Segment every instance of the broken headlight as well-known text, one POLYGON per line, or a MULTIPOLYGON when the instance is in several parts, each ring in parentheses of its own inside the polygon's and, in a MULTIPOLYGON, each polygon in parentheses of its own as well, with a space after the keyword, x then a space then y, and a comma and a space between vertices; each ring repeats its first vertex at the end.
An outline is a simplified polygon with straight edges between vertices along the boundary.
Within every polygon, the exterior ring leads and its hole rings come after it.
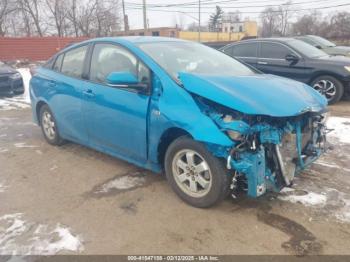
POLYGON ((240 141, 242 141, 244 137, 240 132, 232 130, 228 130, 227 133, 229 137, 233 140, 240 141))

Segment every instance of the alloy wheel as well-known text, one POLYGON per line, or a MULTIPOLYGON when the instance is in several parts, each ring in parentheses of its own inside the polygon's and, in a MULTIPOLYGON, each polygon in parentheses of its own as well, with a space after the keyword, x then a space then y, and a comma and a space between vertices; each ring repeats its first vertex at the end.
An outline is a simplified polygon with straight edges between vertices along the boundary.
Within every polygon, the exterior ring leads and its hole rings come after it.
POLYGON ((42 119, 42 123, 44 132, 48 139, 52 140, 55 139, 56 134, 55 123, 52 116, 50 112, 46 111, 43 114, 42 119))
POLYGON ((185 193, 193 197, 202 197, 207 194, 210 190, 212 185, 212 176, 211 171, 208 164, 202 156, 198 153, 189 149, 185 149, 180 151, 174 156, 172 164, 173 175, 176 183, 181 189, 185 193))
POLYGON ((321 80, 317 82, 313 85, 313 87, 314 89, 326 97, 326 98, 329 102, 336 94, 336 87, 334 83, 332 81, 328 80, 321 80))

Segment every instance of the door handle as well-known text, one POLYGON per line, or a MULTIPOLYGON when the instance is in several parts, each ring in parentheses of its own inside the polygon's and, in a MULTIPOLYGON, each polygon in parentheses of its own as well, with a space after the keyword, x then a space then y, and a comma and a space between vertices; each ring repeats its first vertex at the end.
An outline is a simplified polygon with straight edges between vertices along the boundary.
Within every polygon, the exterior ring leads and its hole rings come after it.
POLYGON ((257 63, 261 65, 267 65, 269 63, 262 61, 258 61, 257 63))
POLYGON ((95 95, 91 89, 88 89, 84 91, 83 90, 83 94, 86 96, 91 98, 95 96, 95 95))

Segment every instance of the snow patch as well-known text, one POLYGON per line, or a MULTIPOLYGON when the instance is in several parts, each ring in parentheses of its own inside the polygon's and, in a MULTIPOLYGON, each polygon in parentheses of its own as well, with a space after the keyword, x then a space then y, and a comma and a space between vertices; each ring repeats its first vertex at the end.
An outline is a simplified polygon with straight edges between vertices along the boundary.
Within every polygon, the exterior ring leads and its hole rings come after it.
POLYGON ((0 153, 4 153, 10 151, 6 148, 4 148, 0 147, 0 153))
POLYGON ((49 230, 49 226, 40 224, 36 226, 28 222, 23 219, 23 214, 19 213, 14 214, 10 214, 0 217, 0 228, 4 229, 0 233, 0 255, 53 255, 65 250, 68 251, 79 252, 83 251, 82 239, 78 236, 74 236, 71 232, 69 228, 58 224, 55 226, 53 230, 49 230))
POLYGON ((0 181, 0 193, 4 192, 7 187, 8 186, 6 186, 2 183, 0 181))
POLYGON ((102 186, 101 189, 96 192, 97 193, 106 193, 113 189, 124 190, 133 188, 139 186, 143 185, 145 182, 145 177, 123 176, 110 181, 102 186))
POLYGON ((307 194, 303 195, 294 195, 296 194, 284 195, 278 197, 278 198, 284 201, 288 201, 294 203, 300 203, 306 206, 323 206, 325 205, 327 201, 327 197, 324 195, 312 192, 308 192, 307 194))
POLYGON ((21 97, 13 98, 1 98, 0 101, 0 110, 13 110, 29 108, 31 106, 26 102, 24 101, 24 97, 20 96, 21 97))
POLYGON ((23 98, 25 102, 30 103, 29 86, 29 82, 32 76, 31 77, 30 69, 28 68, 18 68, 17 70, 22 76, 24 87, 25 91, 23 95, 23 98))
POLYGON ((350 118, 340 117, 330 117, 327 121, 327 127, 330 129, 335 129, 327 135, 330 138, 334 138, 338 139, 341 143, 350 143, 350 118))
POLYGON ((318 160, 314 162, 314 164, 323 166, 331 168, 340 169, 341 169, 347 172, 350 172, 350 169, 339 166, 340 165, 332 164, 327 162, 323 162, 323 161, 318 160))
POLYGON ((19 142, 21 143, 15 143, 14 146, 18 148, 34 148, 39 147, 34 145, 29 145, 24 142, 19 142))

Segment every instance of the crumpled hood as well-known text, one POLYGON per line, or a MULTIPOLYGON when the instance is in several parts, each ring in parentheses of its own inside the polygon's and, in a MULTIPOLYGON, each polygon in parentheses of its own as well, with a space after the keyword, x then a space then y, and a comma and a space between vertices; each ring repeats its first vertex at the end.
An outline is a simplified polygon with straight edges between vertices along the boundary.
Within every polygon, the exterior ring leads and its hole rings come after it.
POLYGON ((324 110, 327 105, 327 100, 319 93, 307 85, 293 80, 272 75, 257 74, 250 76, 219 76, 195 74, 179 72, 179 77, 185 89, 193 93, 243 113, 255 115, 267 115, 277 117, 295 116, 308 111, 318 112, 324 110))

